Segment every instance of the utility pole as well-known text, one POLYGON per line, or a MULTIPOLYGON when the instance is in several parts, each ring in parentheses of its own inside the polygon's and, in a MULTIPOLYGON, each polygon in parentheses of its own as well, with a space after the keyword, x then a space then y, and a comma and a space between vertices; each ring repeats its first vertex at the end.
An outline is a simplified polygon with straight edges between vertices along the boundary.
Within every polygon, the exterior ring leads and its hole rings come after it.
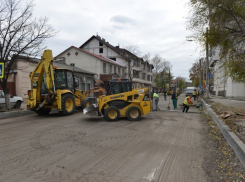
POLYGON ((206 85, 205 83, 206 89, 206 97, 209 98, 209 51, 208 47, 209 49, 208 44, 208 28, 206 28, 206 85))

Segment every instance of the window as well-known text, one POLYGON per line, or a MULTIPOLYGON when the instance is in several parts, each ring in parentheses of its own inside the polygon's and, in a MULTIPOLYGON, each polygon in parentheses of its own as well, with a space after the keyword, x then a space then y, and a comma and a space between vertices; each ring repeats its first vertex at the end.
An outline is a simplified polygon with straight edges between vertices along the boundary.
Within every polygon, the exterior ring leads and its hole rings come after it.
POLYGON ((99 48, 99 53, 103 53, 103 48, 99 48))
POLYGON ((90 89, 90 83, 87 83, 87 90, 90 89))
POLYGON ((147 75, 147 80, 150 81, 150 75, 147 75))
POLYGON ((145 73, 142 74, 142 79, 145 80, 145 73))
POLYGON ((73 75, 71 71, 67 71, 67 80, 68 90, 69 90, 73 92, 74 92, 74 84, 73 75))
POLYGON ((150 66, 148 66, 148 72, 150 72, 150 66))
POLYGON ((116 73, 116 66, 114 66, 114 73, 116 73))
POLYGON ((151 75, 151 81, 153 81, 153 77, 151 75))
POLYGON ((99 42, 99 46, 103 46, 103 43, 99 42))
POLYGON ((122 69, 122 75, 125 75, 125 69, 122 69))
POLYGON ((103 73, 106 73, 106 63, 103 63, 103 73))
POLYGON ((120 75, 121 74, 121 70, 119 66, 118 68, 118 74, 120 75))
POLYGON ((70 63, 70 67, 71 66, 75 67, 75 63, 70 63))
POLYGON ((109 72, 111 75, 112 71, 112 65, 110 65, 109 72))
POLYGON ((145 64, 143 62, 142 67, 144 71, 145 69, 145 64))
POLYGON ((138 61, 136 60, 133 61, 133 66, 139 67, 138 66, 138 61))
POLYGON ((133 70, 133 77, 135 78, 139 78, 139 71, 133 70))
POLYGON ((111 60, 116 61, 116 58, 110 58, 111 60))

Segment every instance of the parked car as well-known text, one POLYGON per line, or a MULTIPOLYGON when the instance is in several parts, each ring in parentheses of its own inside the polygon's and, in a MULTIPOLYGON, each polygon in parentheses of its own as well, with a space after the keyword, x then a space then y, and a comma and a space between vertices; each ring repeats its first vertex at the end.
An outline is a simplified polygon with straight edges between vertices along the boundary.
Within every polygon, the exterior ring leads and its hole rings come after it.
MULTIPOLYGON (((23 103, 23 98, 18 96, 14 96, 10 95, 10 103, 11 107, 16 108, 14 109, 19 109, 21 106, 22 101, 23 103)), ((0 107, 6 107, 4 94, 3 90, 0 90, 0 107)))

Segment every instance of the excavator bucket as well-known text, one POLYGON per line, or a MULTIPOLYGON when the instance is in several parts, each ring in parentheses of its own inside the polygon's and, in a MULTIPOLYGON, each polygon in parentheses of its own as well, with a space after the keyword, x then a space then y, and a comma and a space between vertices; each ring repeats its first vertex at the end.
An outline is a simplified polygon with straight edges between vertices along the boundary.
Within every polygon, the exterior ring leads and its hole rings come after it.
POLYGON ((91 104, 91 105, 87 107, 84 109, 83 110, 84 115, 85 114, 94 115, 98 115, 98 106, 95 104, 91 104))

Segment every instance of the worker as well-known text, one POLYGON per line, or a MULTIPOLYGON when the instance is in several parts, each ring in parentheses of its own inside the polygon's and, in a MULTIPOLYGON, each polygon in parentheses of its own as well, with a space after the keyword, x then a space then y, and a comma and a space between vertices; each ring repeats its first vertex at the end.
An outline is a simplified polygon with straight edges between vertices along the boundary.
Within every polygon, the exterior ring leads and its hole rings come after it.
POLYGON ((196 100, 197 94, 196 89, 194 89, 193 94, 194 100, 196 100))
POLYGON ((167 91, 165 90, 163 90, 164 98, 165 102, 167 98, 167 91))
POLYGON ((157 91, 153 91, 153 107, 152 111, 157 111, 158 109, 159 95, 155 92, 157 91))
POLYGON ((171 99, 173 103, 174 109, 177 109, 177 104, 178 96, 176 92, 176 90, 173 90, 171 99))
POLYGON ((192 106, 193 103, 191 101, 192 96, 187 96, 184 101, 183 104, 183 111, 182 112, 186 112, 187 113, 189 109, 189 105, 191 104, 192 106), (185 110, 186 110, 187 111, 185 111, 185 110))
POLYGON ((197 100, 199 100, 200 96, 200 90, 198 88, 197 93, 197 100))

